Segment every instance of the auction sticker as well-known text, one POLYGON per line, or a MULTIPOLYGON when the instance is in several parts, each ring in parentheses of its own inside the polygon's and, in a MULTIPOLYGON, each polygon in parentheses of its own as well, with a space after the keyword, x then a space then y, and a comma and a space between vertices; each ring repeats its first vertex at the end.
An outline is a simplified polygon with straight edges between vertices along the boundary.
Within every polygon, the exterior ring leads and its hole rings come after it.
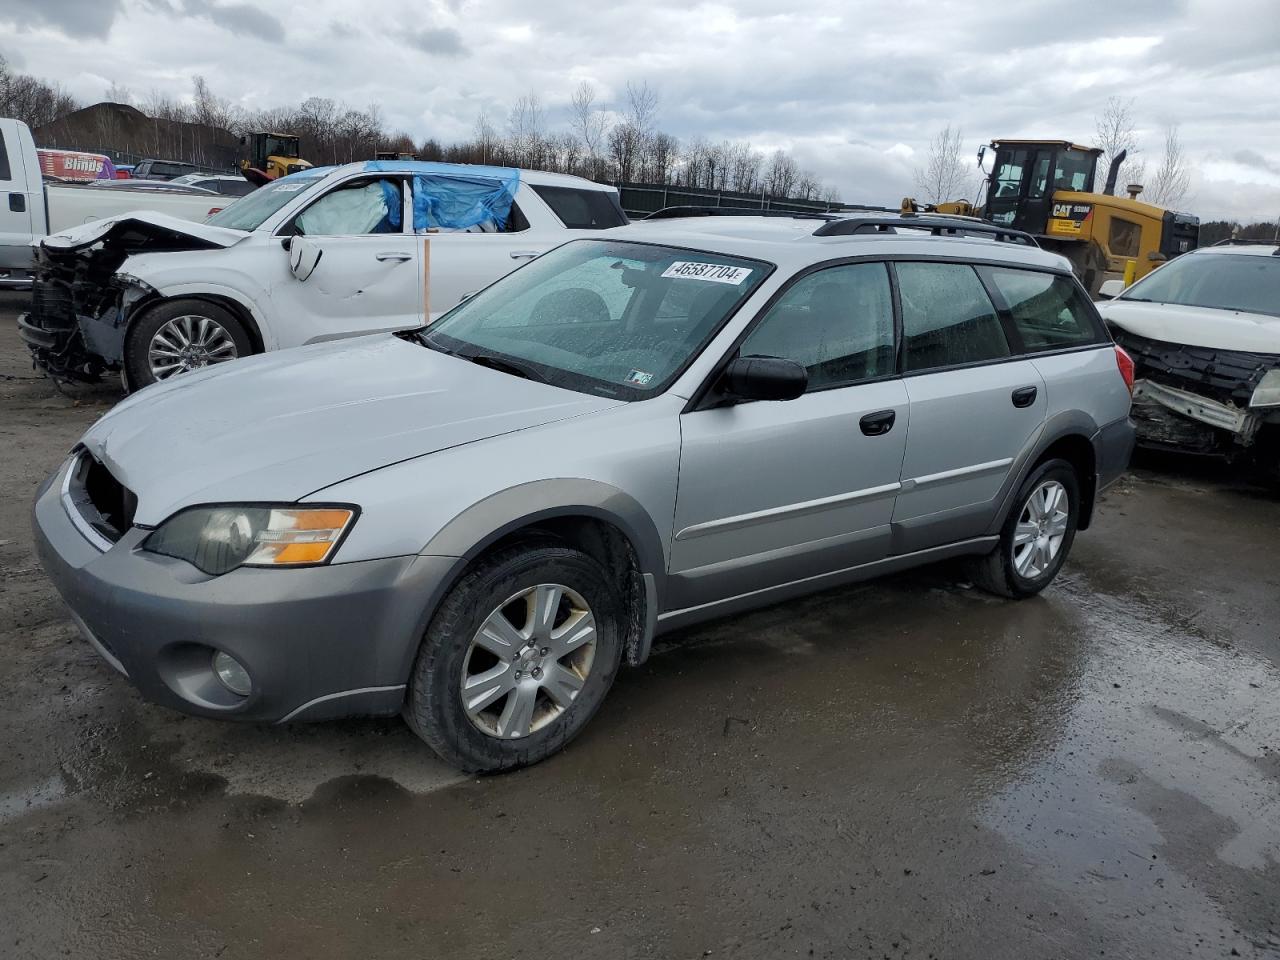
POLYGON ((678 278, 691 279, 735 285, 740 285, 752 272, 751 268, 739 267, 709 263, 685 261, 675 261, 662 274, 662 278, 678 278))
POLYGON ((654 374, 636 369, 631 369, 625 381, 631 384, 642 386, 646 386, 652 382, 654 378, 654 374))

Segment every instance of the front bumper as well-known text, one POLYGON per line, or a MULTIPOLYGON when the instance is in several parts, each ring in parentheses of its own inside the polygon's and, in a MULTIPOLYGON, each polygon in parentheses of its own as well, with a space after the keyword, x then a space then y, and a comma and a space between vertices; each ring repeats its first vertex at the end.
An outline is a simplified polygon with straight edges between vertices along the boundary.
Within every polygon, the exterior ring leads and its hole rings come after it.
POLYGON ((212 578, 186 563, 139 550, 147 531, 133 528, 105 552, 89 542, 73 523, 60 495, 64 467, 41 487, 34 506, 34 526, 41 563, 91 644, 149 700, 195 715, 261 721, 310 720, 352 715, 386 715, 398 712, 432 602, 458 562, 455 558, 413 556, 291 570, 243 569, 212 578), (221 649, 243 663, 253 681, 253 691, 243 699, 228 691, 212 672, 211 659, 221 649))

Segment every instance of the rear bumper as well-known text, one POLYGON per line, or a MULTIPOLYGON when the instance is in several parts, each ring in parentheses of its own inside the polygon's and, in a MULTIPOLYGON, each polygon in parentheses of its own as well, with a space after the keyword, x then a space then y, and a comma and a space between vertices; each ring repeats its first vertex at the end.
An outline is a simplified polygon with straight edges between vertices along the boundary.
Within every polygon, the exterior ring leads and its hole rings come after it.
POLYGON ((147 531, 135 528, 103 552, 75 527, 60 497, 61 470, 41 487, 33 509, 36 540, 42 565, 71 611, 77 625, 107 662, 126 676, 148 700, 195 715, 262 722, 396 713, 401 707, 411 667, 426 622, 428 602, 458 561, 454 558, 413 556, 291 570, 243 569, 212 578, 186 563, 139 550, 147 531), (213 652, 224 651, 243 663, 254 683, 250 696, 240 697, 226 689, 211 670, 213 652))

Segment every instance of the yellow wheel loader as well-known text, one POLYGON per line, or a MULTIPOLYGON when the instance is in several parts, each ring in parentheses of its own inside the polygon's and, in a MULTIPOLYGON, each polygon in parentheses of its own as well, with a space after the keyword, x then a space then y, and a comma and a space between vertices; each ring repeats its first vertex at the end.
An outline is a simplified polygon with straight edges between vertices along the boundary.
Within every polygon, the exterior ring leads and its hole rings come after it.
POLYGON ((263 132, 251 132, 241 138, 241 145, 247 149, 248 156, 240 161, 240 168, 243 176, 252 183, 261 186, 273 180, 312 167, 311 163, 299 157, 299 137, 287 134, 263 132))
POLYGON ((1103 193, 1092 192, 1100 150, 1065 141, 996 140, 978 153, 980 168, 989 149, 994 151, 994 166, 985 183, 986 201, 978 208, 962 200, 937 205, 936 212, 978 216, 993 223, 1035 234, 1041 246, 1067 257, 1092 296, 1106 279, 1123 278, 1128 284, 1146 275, 1161 263, 1198 246, 1199 219, 1137 200, 1142 188, 1138 184, 1127 187, 1128 197, 1114 196, 1117 177, 1126 154, 1122 152, 1111 163, 1103 193))

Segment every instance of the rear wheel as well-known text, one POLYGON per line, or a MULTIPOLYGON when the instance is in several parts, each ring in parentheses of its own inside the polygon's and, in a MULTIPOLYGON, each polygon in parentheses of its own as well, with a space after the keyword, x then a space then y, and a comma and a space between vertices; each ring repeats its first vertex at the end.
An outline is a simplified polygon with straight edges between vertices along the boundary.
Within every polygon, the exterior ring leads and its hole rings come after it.
POLYGON ((536 541, 495 554, 463 577, 442 603, 424 637, 412 675, 405 713, 407 722, 443 759, 468 772, 495 772, 532 764, 560 750, 585 726, 608 692, 621 660, 622 601, 615 586, 599 562, 578 551, 554 542, 536 541))
POLYGON ((124 354, 124 364, 129 385, 135 389, 191 371, 251 354, 253 350, 252 342, 242 323, 227 309, 207 301, 192 299, 180 299, 161 303, 145 312, 132 326, 126 338, 124 354))
POLYGON ((973 561, 970 572, 976 585, 998 595, 1022 599, 1037 594, 1052 582, 1067 557, 1074 540, 1080 513, 1079 483, 1074 468, 1065 460, 1055 459, 1041 464, 1026 479, 1002 528, 998 546, 989 554, 973 561))

